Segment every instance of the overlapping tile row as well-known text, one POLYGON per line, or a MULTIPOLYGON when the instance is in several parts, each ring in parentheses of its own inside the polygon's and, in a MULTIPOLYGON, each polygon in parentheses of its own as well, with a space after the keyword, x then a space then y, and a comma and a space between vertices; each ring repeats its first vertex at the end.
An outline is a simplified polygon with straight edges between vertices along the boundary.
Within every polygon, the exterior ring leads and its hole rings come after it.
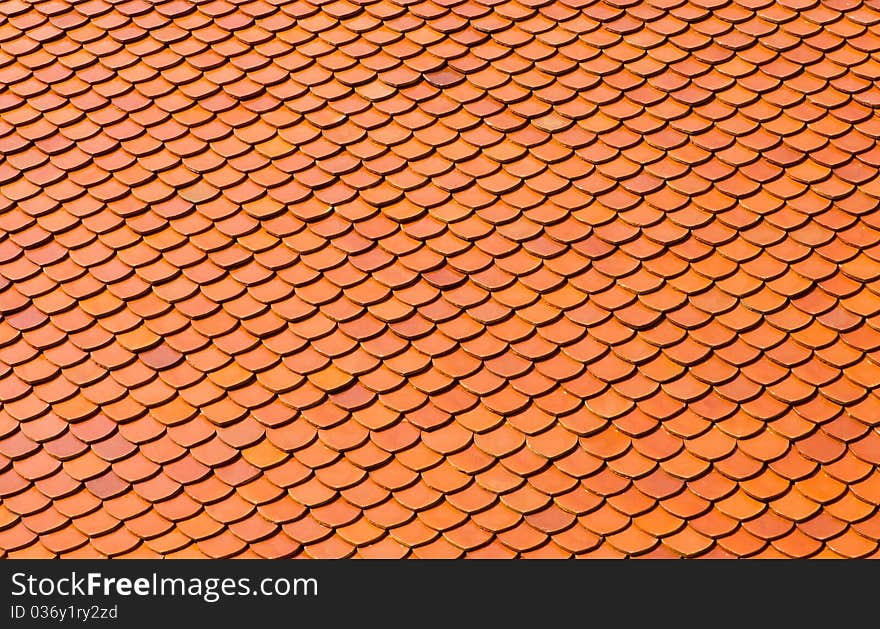
POLYGON ((0 2, 0 549, 3 557, 864 557, 877 553, 880 536, 880 403, 880 147, 880 2, 852 0, 569 0, 26 2, 0 2))

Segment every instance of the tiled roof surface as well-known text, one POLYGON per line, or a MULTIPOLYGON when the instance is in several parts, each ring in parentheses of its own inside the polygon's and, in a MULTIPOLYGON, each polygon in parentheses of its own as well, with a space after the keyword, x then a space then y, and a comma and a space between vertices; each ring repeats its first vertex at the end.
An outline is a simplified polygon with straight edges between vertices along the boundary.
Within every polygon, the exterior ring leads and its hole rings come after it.
POLYGON ((852 0, 494 0, 13 2, 0 8, 0 557, 380 557, 865 556, 877 552, 880 535, 880 402, 880 146, 880 2, 852 0))

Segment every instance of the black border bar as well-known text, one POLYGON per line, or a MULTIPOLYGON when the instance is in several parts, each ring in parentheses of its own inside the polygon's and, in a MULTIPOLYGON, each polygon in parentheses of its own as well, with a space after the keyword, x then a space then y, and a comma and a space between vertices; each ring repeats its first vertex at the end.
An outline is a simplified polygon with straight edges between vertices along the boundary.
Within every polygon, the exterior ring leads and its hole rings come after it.
MULTIPOLYGON (((194 619, 205 626, 197 629, 224 627, 281 629, 291 627, 476 627, 619 627, 646 626, 652 629, 687 625, 766 626, 774 612, 787 628, 800 617, 813 627, 824 610, 833 613, 832 628, 863 618, 870 622, 877 614, 871 607, 878 596, 872 561, 625 561, 621 560, 555 561, 354 561, 116 560, 0 560, 0 627, 53 626, 179 627, 194 619), (269 590, 276 580, 314 579, 317 592, 297 595, 223 595, 215 602, 206 602, 201 595, 128 595, 96 593, 90 596, 16 595, 29 575, 36 587, 45 578, 44 589, 72 576, 87 579, 90 572, 111 579, 180 579, 206 587, 206 579, 246 579, 250 585, 269 579, 269 590), (70 616, 85 607, 105 616, 83 621, 70 616), (102 611, 115 609, 115 619, 102 611)), ((66 594, 70 580, 62 582, 66 594)))

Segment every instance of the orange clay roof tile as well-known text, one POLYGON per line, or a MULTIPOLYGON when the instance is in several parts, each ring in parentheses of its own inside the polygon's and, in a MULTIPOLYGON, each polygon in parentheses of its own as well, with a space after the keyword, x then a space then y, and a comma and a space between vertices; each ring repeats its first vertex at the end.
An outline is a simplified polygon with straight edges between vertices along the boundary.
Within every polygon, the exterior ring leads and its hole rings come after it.
POLYGON ((866 4, 760 6, 739 0, 622 6, 597 3, 418 5, 289 2, 232 6, 165 1, 148 4, 44 4, 10 9, 2 50, 18 60, 0 70, 0 400, 0 554, 9 557, 564 557, 869 556, 880 539, 877 422, 870 409, 880 382, 876 333, 880 188, 875 54, 880 41, 866 4))

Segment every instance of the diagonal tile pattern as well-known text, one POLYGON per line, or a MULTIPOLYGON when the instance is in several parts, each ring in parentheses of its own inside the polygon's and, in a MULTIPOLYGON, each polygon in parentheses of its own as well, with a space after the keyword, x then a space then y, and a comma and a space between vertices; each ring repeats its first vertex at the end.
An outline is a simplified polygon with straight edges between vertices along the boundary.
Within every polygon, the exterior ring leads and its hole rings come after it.
POLYGON ((279 0, 22 2, 0 2, 0 557, 864 557, 878 551, 880 490, 880 317, 880 3, 876 0, 279 0))

